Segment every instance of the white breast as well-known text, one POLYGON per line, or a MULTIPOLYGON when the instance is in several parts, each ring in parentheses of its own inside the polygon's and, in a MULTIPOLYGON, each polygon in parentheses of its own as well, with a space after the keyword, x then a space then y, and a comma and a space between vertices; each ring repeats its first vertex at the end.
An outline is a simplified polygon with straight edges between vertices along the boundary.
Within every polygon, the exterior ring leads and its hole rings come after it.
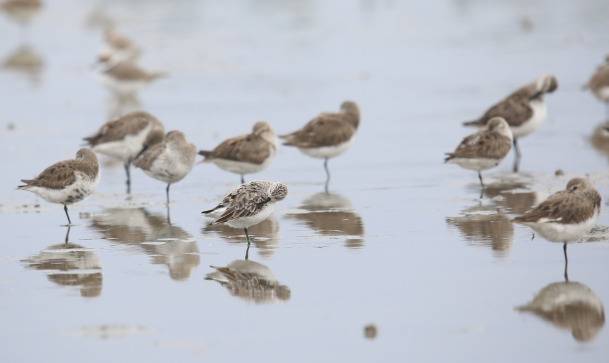
POLYGON ((348 141, 334 146, 327 146, 316 148, 298 148, 301 152, 311 157, 323 159, 328 158, 333 158, 343 153, 350 148, 353 143, 355 136, 354 134, 348 141))
POLYGON ((542 99, 535 99, 530 101, 530 105, 533 111, 531 118, 525 122, 520 126, 515 127, 511 127, 512 132, 515 138, 524 137, 537 130, 546 118, 547 116, 547 109, 545 101, 542 99))
POLYGON ((149 169, 143 171, 148 175, 158 180, 168 183, 175 183, 183 179, 192 169, 195 163, 195 157, 190 160, 186 160, 187 158, 180 154, 177 150, 167 147, 154 161, 149 169))
POLYGON ((257 224, 268 218, 272 214, 274 207, 272 203, 267 204, 260 212, 255 215, 247 217, 238 218, 231 221, 225 223, 234 228, 247 228, 257 224))
POLYGON ((580 240, 591 230, 595 223, 597 218, 597 213, 593 217, 583 222, 575 224, 564 224, 552 222, 532 223, 527 224, 536 232, 540 234, 545 239, 552 242, 575 242, 580 240))
POLYGON ((227 171, 237 174, 242 175, 257 173, 261 171, 266 169, 270 164, 274 156, 275 152, 273 151, 271 155, 261 164, 257 164, 223 159, 212 159, 212 162, 220 168, 227 171))
POLYGON ((501 160, 486 158, 454 158, 448 161, 450 163, 454 163, 465 169, 469 170, 480 171, 489 169, 498 165, 501 160))
POLYGON ((126 135, 123 139, 115 141, 99 144, 93 147, 93 150, 98 153, 118 159, 124 162, 134 159, 141 151, 147 137, 153 126, 150 122, 145 128, 138 133, 131 135, 126 135))

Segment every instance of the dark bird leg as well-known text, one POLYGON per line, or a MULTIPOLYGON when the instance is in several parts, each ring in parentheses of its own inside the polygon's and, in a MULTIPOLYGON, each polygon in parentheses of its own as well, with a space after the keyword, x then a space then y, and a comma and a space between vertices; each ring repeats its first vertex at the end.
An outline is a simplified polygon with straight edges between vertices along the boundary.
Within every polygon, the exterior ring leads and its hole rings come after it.
POLYGON ((64 242, 64 243, 66 246, 69 242, 69 237, 71 226, 69 225, 68 224, 65 237, 64 242))
POLYGON ((324 161, 324 167, 326 174, 325 188, 325 192, 328 193, 329 182, 330 182, 331 177, 328 166, 328 158, 325 158, 324 161))
POLYGON ((513 146, 515 154, 515 157, 513 167, 513 172, 517 173, 519 170, 519 166, 521 158, 521 153, 518 144, 517 138, 513 138, 513 146))
POLYGON ((130 160, 124 164, 124 167, 126 175, 126 186, 127 194, 130 194, 131 192, 131 183, 130 172, 131 160, 130 160))
POLYGON ((72 223, 71 222, 70 215, 69 217, 68 209, 66 204, 64 204, 64 211, 68 220, 68 226, 71 226, 72 223))
POLYGON ((247 241, 247 247, 245 256, 245 260, 248 260, 249 258, 249 251, 251 243, 250 244, 250 239, 247 228, 244 228, 245 233, 247 241))
POLYGON ((481 171, 478 171, 478 176, 481 188, 480 193, 480 197, 478 198, 482 199, 483 197, 485 186, 481 173, 481 171))
POLYGON ((564 258, 565 262, 564 273, 564 277, 566 282, 569 282, 568 275, 568 263, 567 248, 567 244, 565 241, 563 245, 564 258))
POLYGON ((244 176, 245 175, 241 174, 241 184, 244 184, 245 182, 244 176))
POLYGON ((170 188, 171 183, 168 183, 166 189, 166 202, 167 206, 169 206, 170 200, 169 194, 170 188))

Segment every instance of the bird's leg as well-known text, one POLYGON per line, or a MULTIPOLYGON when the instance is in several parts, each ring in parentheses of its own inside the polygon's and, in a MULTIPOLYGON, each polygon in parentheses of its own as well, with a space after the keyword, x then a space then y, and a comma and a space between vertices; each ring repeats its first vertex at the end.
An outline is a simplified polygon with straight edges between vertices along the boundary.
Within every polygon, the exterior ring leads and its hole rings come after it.
POLYGON ((67 245, 68 245, 69 241, 69 236, 71 227, 69 224, 67 227, 66 236, 65 234, 64 244, 67 245))
POLYGON ((517 173, 519 170, 519 166, 521 157, 521 153, 519 148, 517 138, 513 138, 513 146, 515 154, 515 157, 513 167, 513 172, 517 173))
POLYGON ((131 159, 124 164, 124 167, 126 175, 126 186, 127 194, 130 194, 131 192, 131 182, 130 173, 131 159))
POLYGON ((170 200, 169 195, 170 187, 171 183, 168 183, 166 189, 166 202, 167 206, 169 206, 170 200))
POLYGON ((532 232, 531 239, 532 240, 536 239, 535 238, 535 232, 532 232))
POLYGON ((328 166, 328 158, 325 158, 324 161, 324 167, 326 174, 325 188, 326 194, 328 191, 329 184, 331 177, 328 166))
POLYGON ((247 247, 245 256, 245 260, 248 260, 249 256, 249 252, 250 246, 251 245, 249 236, 247 228, 244 228, 245 233, 247 241, 247 247))
POLYGON ((569 281, 568 276, 568 263, 567 248, 567 244, 565 241, 563 245, 564 259, 565 260, 564 275, 565 281, 567 282, 569 281))
POLYGON ((71 224, 71 221, 68 211, 67 205, 65 203, 64 205, 64 211, 68 220, 68 226, 72 225, 71 224))
POLYGON ((241 177, 241 184, 244 184, 245 182, 244 176, 242 173, 240 177, 241 177))

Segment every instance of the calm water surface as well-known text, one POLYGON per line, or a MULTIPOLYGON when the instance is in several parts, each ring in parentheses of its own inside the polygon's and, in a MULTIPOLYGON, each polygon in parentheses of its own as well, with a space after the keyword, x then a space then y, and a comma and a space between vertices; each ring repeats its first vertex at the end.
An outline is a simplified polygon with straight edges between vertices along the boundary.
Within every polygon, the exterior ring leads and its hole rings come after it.
POLYGON ((564 283, 562 246, 532 237, 530 231, 509 221, 564 185, 571 176, 588 174, 605 197, 609 192, 609 140, 592 134, 604 117, 604 107, 580 88, 608 50, 609 2, 501 1, 450 0, 433 2, 362 1, 90 1, 65 0, 49 2, 26 30, 5 17, 0 18, 0 163, 5 167, 0 180, 0 217, 3 234, 0 262, 0 361, 5 362, 62 361, 234 362, 238 360, 314 362, 358 361, 483 361, 600 362, 609 356, 609 335, 603 310, 609 302, 609 244, 605 238, 609 215, 603 210, 596 233, 585 243, 569 246, 569 283, 564 283), (323 193, 323 163, 282 147, 273 165, 257 177, 287 182, 290 192, 273 217, 251 230, 254 240, 248 252, 242 231, 207 225, 199 213, 238 183, 238 177, 201 164, 182 182, 175 185, 168 224, 163 185, 135 170, 132 199, 125 199, 122 166, 105 161, 98 193, 72 208, 74 226, 67 237, 62 208, 15 189, 19 179, 32 176, 54 161, 74 156, 82 137, 94 132, 100 123, 125 109, 143 108, 157 115, 169 129, 181 129, 201 148, 210 148, 227 137, 248 131, 256 120, 268 120, 280 134, 295 129, 322 110, 335 110, 345 98, 358 101, 364 117, 353 149, 330 163, 333 177, 329 193, 323 193), (508 92, 544 73, 555 73, 560 83, 558 92, 548 96, 549 118, 540 131, 522 141, 522 174, 509 174, 512 155, 497 169, 487 174, 489 186, 480 201, 476 174, 442 164, 442 156, 470 131, 459 126, 508 92), (143 66, 171 73, 127 103, 117 103, 97 81, 90 67, 102 45, 99 24, 107 16, 144 47, 143 66), (212 268, 230 265, 266 277, 259 285, 237 284, 212 268), (364 338, 364 326, 371 323, 379 330, 374 341, 364 338), (559 302, 567 297, 578 302, 566 307, 559 302), (560 167, 566 175, 553 176, 560 167))

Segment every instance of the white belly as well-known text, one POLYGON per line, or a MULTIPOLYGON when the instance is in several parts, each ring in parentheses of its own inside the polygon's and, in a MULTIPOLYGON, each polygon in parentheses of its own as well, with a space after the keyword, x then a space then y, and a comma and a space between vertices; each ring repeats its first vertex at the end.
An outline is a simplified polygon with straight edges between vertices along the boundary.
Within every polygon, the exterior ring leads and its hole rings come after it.
POLYGON ((53 189, 41 187, 29 187, 25 189, 33 192, 49 202, 61 204, 72 204, 80 201, 92 194, 95 190, 99 181, 99 172, 96 179, 92 180, 80 173, 77 173, 76 179, 74 183, 62 189, 53 189))
POLYGON ((602 87, 596 90, 594 93, 598 99, 604 102, 609 102, 609 86, 604 86, 606 87, 602 87))
POLYGON ((101 74, 100 79, 101 83, 105 85, 109 89, 113 92, 119 95, 131 95, 136 93, 145 87, 149 82, 142 80, 119 80, 110 76, 105 74, 101 74))
POLYGON ((526 225, 530 226, 535 232, 540 234, 545 239, 552 242, 573 242, 581 240, 592 228, 594 226, 596 219, 596 214, 594 217, 584 222, 576 224, 563 224, 551 222, 541 223, 526 223, 526 225))
POLYGON ((270 164, 273 158, 274 154, 271 154, 262 164, 258 164, 222 159, 212 159, 212 162, 220 168, 226 171, 241 175, 257 173, 267 168, 270 164))
POLYGON ((487 170, 498 165, 501 160, 485 158, 454 158, 450 160, 449 159, 449 163, 454 163, 465 169, 477 171, 487 170))
POLYGON ((343 143, 339 144, 335 146, 328 146, 317 148, 298 148, 301 152, 311 157, 316 158, 324 159, 329 158, 333 158, 341 154, 351 147, 354 139, 354 135, 353 137, 347 141, 343 143))
POLYGON ((512 132, 514 137, 517 138, 524 137, 537 130, 546 118, 547 116, 547 109, 546 104, 544 100, 534 100, 530 102, 530 104, 533 110, 533 113, 530 119, 528 120, 520 126, 516 127, 511 127, 512 132))
POLYGON ((234 220, 226 222, 227 225, 234 228, 247 228, 257 224, 263 221, 269 217, 272 213, 274 208, 273 209, 273 204, 270 204, 264 208, 257 214, 253 216, 247 217, 238 218, 234 220))
POLYGON ((183 179, 192 169, 195 162, 195 158, 192 158, 192 162, 190 163, 185 160, 182 160, 181 155, 166 151, 158 157, 152 164, 149 170, 144 170, 145 173, 151 177, 166 183, 175 183, 183 179))
POLYGON ((118 159, 124 162, 134 159, 141 151, 144 145, 146 138, 152 127, 150 123, 149 125, 137 134, 129 135, 120 140, 99 144, 93 147, 93 151, 108 156, 118 159))

